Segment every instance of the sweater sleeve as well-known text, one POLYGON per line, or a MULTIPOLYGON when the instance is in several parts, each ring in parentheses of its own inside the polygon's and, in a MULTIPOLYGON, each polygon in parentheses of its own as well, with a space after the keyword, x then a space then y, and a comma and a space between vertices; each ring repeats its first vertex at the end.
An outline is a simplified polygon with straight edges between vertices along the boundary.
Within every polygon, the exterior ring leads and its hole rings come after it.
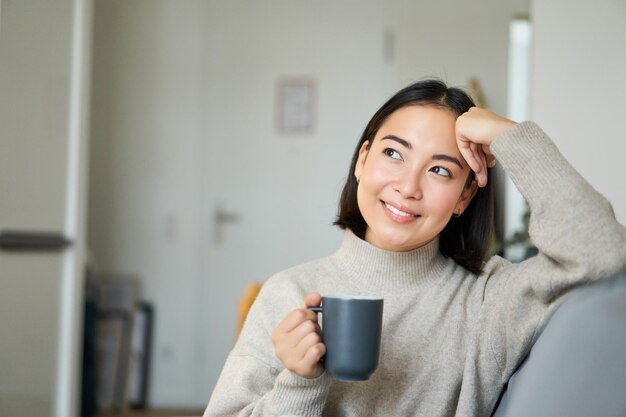
POLYGON ((274 285, 270 280, 263 288, 251 308, 237 343, 228 357, 203 417, 252 416, 272 416, 295 415, 306 417, 321 417, 330 385, 330 378, 326 372, 316 379, 305 379, 285 369, 275 355, 271 339, 271 332, 287 312, 297 307, 296 297, 285 294, 285 285, 274 285))
POLYGON ((533 122, 524 122, 505 131, 491 146, 492 151, 529 204, 530 212, 529 233, 532 241, 539 251, 536 256, 518 264, 508 264, 501 260, 490 266, 495 272, 486 282, 484 298, 491 322, 488 327, 496 331, 489 336, 492 351, 501 370, 503 381, 507 380, 531 347, 547 319, 559 303, 562 296, 575 287, 607 277, 626 266, 626 229, 616 221, 611 205, 567 162, 547 135, 533 122))

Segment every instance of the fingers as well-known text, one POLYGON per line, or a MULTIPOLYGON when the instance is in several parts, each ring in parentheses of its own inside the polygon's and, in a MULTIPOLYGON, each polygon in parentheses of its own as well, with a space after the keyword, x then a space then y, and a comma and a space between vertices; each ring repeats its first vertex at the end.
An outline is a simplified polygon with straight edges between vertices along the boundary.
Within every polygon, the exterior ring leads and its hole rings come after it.
POLYGON ((307 320, 317 322, 317 315, 316 313, 305 308, 301 308, 292 311, 285 317, 281 323, 277 326, 276 331, 280 333, 286 333, 292 330, 298 326, 303 322, 307 320))
POLYGON ((477 184, 481 187, 487 186, 488 176, 488 168, 492 168, 495 164, 495 159, 491 153, 490 148, 491 143, 507 129, 516 124, 515 122, 498 115, 486 109, 473 107, 457 118, 455 129, 456 129, 457 143, 462 155, 472 170, 475 172, 477 184))
POLYGON ((296 309, 288 314, 276 328, 272 334, 272 340, 277 354, 282 361, 281 356, 298 345, 302 338, 311 333, 319 333, 320 331, 317 321, 317 316, 314 312, 304 309, 296 309))
POLYGON ((310 332, 300 339, 298 344, 294 348, 295 357, 300 360, 304 359, 307 355, 309 350, 314 346, 318 344, 323 344, 322 339, 319 333, 315 332, 310 332))
POLYGON ((320 294, 316 292, 311 292, 313 293, 309 293, 305 296, 304 303, 304 308, 315 306, 319 306, 321 304, 322 298, 320 294))
POLYGON ((317 321, 317 314, 305 307, 320 305, 321 297, 318 293, 310 293, 305 297, 304 307, 292 311, 281 321, 272 334, 272 339, 276 355, 287 369, 305 378, 314 378, 320 375, 325 370, 319 361, 325 353, 325 346, 322 342, 321 331, 317 321))
POLYGON ((460 151, 463 157, 468 164, 471 169, 476 172, 480 170, 480 166, 476 157, 474 153, 471 148, 471 142, 466 140, 463 138, 457 138, 457 143, 460 151))
POLYGON ((294 356, 295 361, 292 365, 292 371, 293 371, 306 378, 311 378, 319 376, 323 371, 323 367, 320 362, 326 351, 325 345, 322 343, 321 336, 317 333, 310 333, 303 338, 294 350, 294 356))
POLYGON ((485 164, 485 158, 484 154, 478 144, 473 142, 470 142, 470 149, 475 160, 477 164, 477 169, 474 171, 478 174, 484 170, 485 164))
POLYGON ((301 362, 305 366, 312 364, 316 365, 323 369, 320 363, 320 361, 326 353, 326 348, 324 344, 319 342, 312 345, 307 349, 305 354, 301 362))
MULTIPOLYGON (((296 348, 301 342, 305 338, 310 335, 315 335, 319 336, 321 334, 321 330, 318 324, 310 320, 306 320, 298 326, 289 332, 283 333, 282 338, 282 343, 285 348, 296 348)), ((321 341, 321 336, 318 340, 321 341)))
POLYGON ((482 147, 472 141, 471 146, 470 146, 477 162, 479 167, 478 171, 475 171, 476 175, 476 179, 479 187, 484 187, 487 182, 487 166, 485 152, 484 154, 482 147))
POLYGON ((465 159, 471 170, 475 172, 477 182, 480 187, 485 186, 487 181, 486 168, 487 164, 486 157, 482 149, 478 144, 468 141, 463 138, 458 138, 457 141, 460 151, 464 159, 465 159))

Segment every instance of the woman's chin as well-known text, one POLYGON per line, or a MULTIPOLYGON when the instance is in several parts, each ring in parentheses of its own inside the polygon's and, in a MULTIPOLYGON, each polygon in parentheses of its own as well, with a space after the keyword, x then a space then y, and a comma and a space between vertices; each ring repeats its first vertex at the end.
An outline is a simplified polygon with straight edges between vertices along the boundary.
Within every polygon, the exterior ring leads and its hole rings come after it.
POLYGON ((381 249, 397 252, 405 252, 413 250, 423 246, 423 244, 409 237, 404 237, 400 236, 396 233, 387 233, 382 235, 372 236, 374 234, 366 234, 366 239, 368 242, 381 249))

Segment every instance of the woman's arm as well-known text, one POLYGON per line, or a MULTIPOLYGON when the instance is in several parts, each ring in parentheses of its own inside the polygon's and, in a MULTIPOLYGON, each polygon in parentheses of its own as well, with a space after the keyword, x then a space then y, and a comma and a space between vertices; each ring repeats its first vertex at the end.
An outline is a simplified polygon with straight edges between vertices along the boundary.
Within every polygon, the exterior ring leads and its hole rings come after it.
POLYGON ((553 272, 560 271, 560 277, 552 281, 552 292, 559 293, 559 284, 569 285, 567 277, 585 277, 589 280, 613 274, 626 265, 626 229, 617 222, 611 204, 599 193, 568 163, 548 136, 534 123, 526 122, 506 130, 491 145, 491 150, 529 204, 530 212, 529 233, 532 241, 539 250, 539 256, 521 265, 521 269, 530 268, 536 272, 553 272))
MULTIPOLYGON (((299 327, 295 321, 297 315, 292 311, 278 326, 276 317, 282 317, 291 307, 287 306, 294 298, 294 294, 287 294, 285 282, 280 285, 274 285, 271 281, 266 283, 251 309, 238 341, 227 360, 206 410, 204 416, 269 416, 292 415, 318 417, 322 413, 330 385, 330 377, 325 373, 316 373, 317 378, 307 379, 285 368, 275 355, 272 340, 272 332, 276 340, 279 328, 287 326, 288 330, 299 327)), ((294 336, 284 335, 278 338, 289 340, 294 336)), ((294 366, 302 366, 301 361, 296 361, 294 366)))
POLYGON ((575 287, 612 275, 626 266, 626 229, 616 221, 611 205, 567 162, 547 135, 534 123, 526 122, 506 129, 489 145, 489 150, 498 160, 528 202, 531 214, 529 226, 529 233, 532 241, 539 251, 538 255, 521 263, 507 266, 498 271, 494 265, 494 274, 485 285, 484 318, 487 322, 489 342, 506 380, 531 346, 545 322, 565 294, 575 287))
POLYGON ((526 122, 519 125, 488 110, 474 107, 457 119, 456 129, 459 148, 465 159, 476 174, 476 178, 480 186, 485 186, 487 166, 491 165, 494 157, 500 162, 528 203, 531 211, 529 231, 532 240, 544 258, 534 260, 535 263, 545 263, 545 267, 551 270, 555 266, 590 278, 609 275, 624 267, 626 261, 625 228, 616 221, 611 205, 568 163, 545 133, 534 123, 526 122))

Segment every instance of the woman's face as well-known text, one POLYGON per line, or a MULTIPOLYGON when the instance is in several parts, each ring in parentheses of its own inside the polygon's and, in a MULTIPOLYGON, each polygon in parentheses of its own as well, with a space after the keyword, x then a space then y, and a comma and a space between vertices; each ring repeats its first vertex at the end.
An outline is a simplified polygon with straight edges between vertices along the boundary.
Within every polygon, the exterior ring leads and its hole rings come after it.
POLYGON ((392 251, 409 251, 422 246, 433 240, 444 228, 453 214, 463 212, 478 188, 474 181, 468 189, 464 188, 470 169, 460 153, 455 138, 455 128, 456 116, 449 110, 430 106, 412 105, 398 109, 387 118, 378 131, 369 150, 367 142, 361 147, 354 174, 359 181, 357 196, 358 206, 367 224, 365 240, 377 247, 392 251))

